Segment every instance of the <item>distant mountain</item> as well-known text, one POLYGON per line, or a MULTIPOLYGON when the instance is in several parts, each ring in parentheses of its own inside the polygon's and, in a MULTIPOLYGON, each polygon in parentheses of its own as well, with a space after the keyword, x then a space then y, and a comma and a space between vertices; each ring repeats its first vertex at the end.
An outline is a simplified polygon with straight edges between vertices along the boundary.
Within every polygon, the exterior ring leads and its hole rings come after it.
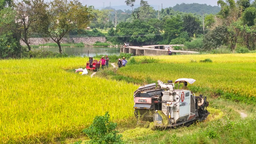
MULTIPOLYGON (((220 7, 216 6, 213 6, 204 4, 200 4, 196 3, 189 4, 181 3, 183 4, 178 4, 173 7, 173 10, 183 12, 190 13, 194 13, 199 15, 208 14, 216 14, 220 11, 220 7)), ((123 10, 121 11, 128 10, 132 10, 132 8, 132 7, 125 5, 122 5, 118 6, 113 6, 109 7, 109 6, 104 8, 104 9, 108 9, 123 10)), ((162 7, 151 5, 155 10, 157 10, 162 7)), ((134 9, 139 7, 139 5, 135 5, 133 8, 134 9)), ((96 6, 96 9, 103 9, 101 8, 97 8, 96 6)))
MULTIPOLYGON (((109 9, 112 8, 110 9, 120 10, 124 10, 122 11, 127 10, 132 10, 132 7, 125 5, 122 5, 118 6, 110 6, 112 7, 108 6, 103 9, 109 9)), ((152 7, 156 10, 158 10, 158 6, 151 5, 151 7, 152 7)), ((135 9, 139 7, 141 6, 139 5, 135 5, 134 4, 133 9, 135 9)), ((102 6, 101 8, 97 7, 95 8, 98 9, 102 9, 102 6)))
POLYGON ((212 6, 204 4, 200 4, 196 3, 189 4, 181 3, 183 4, 178 4, 173 7, 173 10, 182 12, 191 13, 195 13, 199 15, 208 14, 216 14, 220 11, 220 7, 216 6, 212 6))

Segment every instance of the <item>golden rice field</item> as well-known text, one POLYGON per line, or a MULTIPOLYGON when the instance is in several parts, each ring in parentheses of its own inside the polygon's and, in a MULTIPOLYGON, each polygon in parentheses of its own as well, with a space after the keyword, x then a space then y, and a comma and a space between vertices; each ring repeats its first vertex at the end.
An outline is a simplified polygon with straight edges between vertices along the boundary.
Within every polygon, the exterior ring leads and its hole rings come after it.
MULTIPOLYGON (((81 58, 61 58, 57 59, 35 59, 13 60, 0 60, 0 143, 44 143, 53 142, 57 139, 79 135, 82 129, 88 126, 96 115, 103 115, 107 110, 115 122, 123 121, 128 121, 130 117, 133 117, 133 92, 139 87, 129 83, 87 76, 83 76, 65 71, 68 69, 74 69, 84 66, 87 59, 81 58)), ((225 91, 247 96, 255 96, 256 90, 255 86, 256 82, 256 54, 227 54, 225 55, 188 55, 166 56, 157 56, 153 59, 159 59, 158 63, 132 65, 122 68, 117 71, 120 75, 128 76, 139 79, 143 79, 150 78, 154 80, 158 80, 166 81, 170 79, 175 80, 182 77, 193 78, 197 80, 193 85, 213 89, 220 89, 225 91), (199 61, 208 58, 214 62, 210 63, 199 63, 199 61)), ((135 57, 136 60, 144 59, 144 57, 135 57)))
POLYGON ((107 111, 111 114, 112 120, 119 121, 127 119, 133 115, 133 93, 138 87, 128 83, 96 78, 92 78, 89 76, 83 76, 64 71, 67 69, 72 69, 84 66, 87 59, 81 58, 63 58, 59 59, 36 59, 14 60, 1 60, 0 65, 0 143, 35 143, 44 142, 42 143, 54 142, 58 138, 74 136, 80 133, 82 129, 88 126, 96 115, 103 115, 107 111))
MULTIPOLYGON (((118 72, 119 74, 131 77, 137 79, 143 79, 150 78, 154 80, 161 80, 165 81, 170 80, 175 80, 179 78, 193 78, 197 81, 192 85, 200 87, 213 89, 217 90, 221 90, 235 94, 252 97, 252 96, 256 96, 256 54, 218 54, 212 55, 193 55, 159 56, 155 56, 150 58, 159 59, 158 63, 141 64, 137 65, 131 65, 121 69, 118 72), (202 63, 198 61, 206 59, 212 59, 213 63, 202 63)), ((137 57, 134 59, 138 61, 144 59, 146 57, 137 57)))

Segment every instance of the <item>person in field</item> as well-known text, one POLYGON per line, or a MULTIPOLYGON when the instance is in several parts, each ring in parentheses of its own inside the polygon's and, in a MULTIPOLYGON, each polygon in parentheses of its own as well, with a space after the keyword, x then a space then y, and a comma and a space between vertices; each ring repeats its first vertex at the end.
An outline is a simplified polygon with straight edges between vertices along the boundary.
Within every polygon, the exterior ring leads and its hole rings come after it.
POLYGON ((89 57, 89 65, 91 69, 93 66, 93 58, 91 57, 89 57))
POLYGON ((118 67, 121 68, 122 66, 122 62, 120 58, 118 61, 118 67))
POLYGON ((102 66, 102 68, 103 70, 106 63, 106 61, 103 55, 100 61, 100 62, 102 66))
POLYGON ((126 61, 125 57, 123 57, 122 64, 122 66, 125 66, 127 63, 127 59, 126 61))
POLYGON ((105 59, 106 61, 106 66, 108 69, 109 62, 109 58, 107 54, 105 59))

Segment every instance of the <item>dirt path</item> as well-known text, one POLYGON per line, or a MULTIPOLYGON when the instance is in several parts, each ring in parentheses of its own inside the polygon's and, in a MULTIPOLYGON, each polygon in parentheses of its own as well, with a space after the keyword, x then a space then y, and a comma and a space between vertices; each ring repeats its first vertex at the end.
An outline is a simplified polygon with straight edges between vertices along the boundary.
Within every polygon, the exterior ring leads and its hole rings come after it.
POLYGON ((113 63, 110 64, 115 68, 116 68, 115 64, 113 63))
POLYGON ((94 71, 91 75, 91 78, 97 73, 95 72, 94 71))
POLYGON ((243 119, 246 118, 248 115, 246 113, 239 111, 238 111, 242 119, 243 117, 243 119))
MULTIPOLYGON (((97 73, 95 72, 94 71, 91 75, 91 78, 97 73)), ((112 68, 116 68, 115 64, 113 63, 110 64, 114 67, 112 68)))

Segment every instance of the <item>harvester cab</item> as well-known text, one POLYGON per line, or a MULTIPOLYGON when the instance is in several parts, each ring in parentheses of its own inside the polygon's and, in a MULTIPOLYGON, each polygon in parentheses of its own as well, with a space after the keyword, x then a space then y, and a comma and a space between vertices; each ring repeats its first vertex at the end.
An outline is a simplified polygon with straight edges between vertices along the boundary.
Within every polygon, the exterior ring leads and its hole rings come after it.
MULTIPOLYGON (((175 84, 170 81, 166 84, 159 80, 157 80, 158 86, 155 83, 139 87, 134 93, 134 103, 135 101, 134 109, 135 109, 134 113, 136 117, 142 120, 146 120, 153 121, 156 127, 174 127, 182 125, 187 125, 191 124, 195 121, 201 121, 206 119, 209 114, 206 108, 209 104, 207 101, 206 97, 200 96, 194 96, 190 90, 184 89, 175 89, 175 84)), ((186 78, 176 79, 175 83, 184 83, 184 86, 187 86, 187 83, 192 84, 196 81, 195 80, 186 78)))

